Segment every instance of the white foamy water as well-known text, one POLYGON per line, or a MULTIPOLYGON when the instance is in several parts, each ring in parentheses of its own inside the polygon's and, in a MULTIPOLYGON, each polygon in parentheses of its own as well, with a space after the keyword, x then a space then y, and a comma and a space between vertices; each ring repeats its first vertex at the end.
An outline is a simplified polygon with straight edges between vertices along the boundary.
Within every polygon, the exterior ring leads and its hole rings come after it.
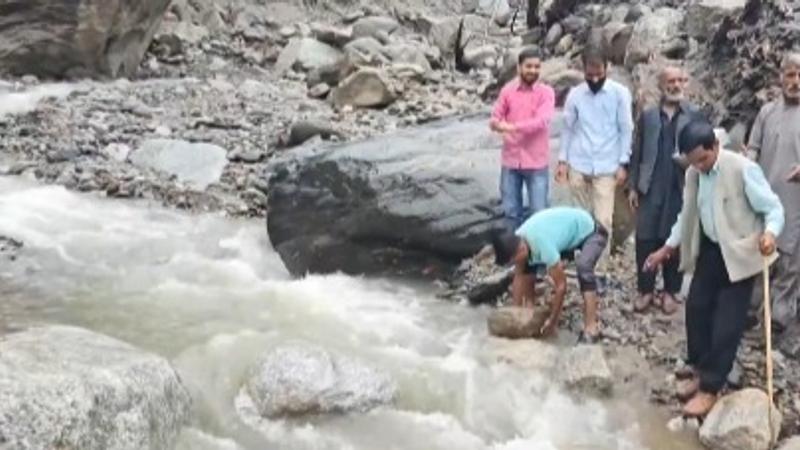
POLYGON ((685 449, 696 448, 665 431, 666 418, 634 402, 605 403, 570 397, 549 380, 552 374, 521 371, 494 361, 485 330, 486 311, 439 301, 425 288, 391 281, 334 275, 292 280, 270 247, 263 221, 236 221, 216 215, 190 216, 135 202, 109 201, 96 196, 72 194, 59 187, 32 185, 18 179, 0 178, 0 234, 25 242, 17 262, 0 262, 0 291, 7 293, 0 307, 0 328, 52 322, 74 324, 114 336, 171 359, 194 396, 196 411, 191 426, 184 431, 178 449, 368 449, 471 450, 685 449), (304 341, 364 360, 390 374, 399 386, 396 403, 367 413, 245 423, 237 415, 233 404, 247 371, 259 355, 278 344, 304 341))

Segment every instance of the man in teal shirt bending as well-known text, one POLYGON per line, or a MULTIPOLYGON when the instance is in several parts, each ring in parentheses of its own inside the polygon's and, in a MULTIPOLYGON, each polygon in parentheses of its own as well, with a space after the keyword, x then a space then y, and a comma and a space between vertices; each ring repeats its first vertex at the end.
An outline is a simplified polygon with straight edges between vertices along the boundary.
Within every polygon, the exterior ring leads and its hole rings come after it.
POLYGON ((515 306, 522 306, 533 298, 536 265, 545 265, 555 285, 550 314, 541 331, 543 335, 551 334, 557 326, 566 292, 565 261, 575 260, 579 284, 584 300, 584 328, 578 341, 593 343, 600 339, 600 333, 597 318, 597 282, 595 274, 595 267, 607 243, 608 231, 583 209, 568 207, 555 207, 537 212, 521 225, 514 234, 506 233, 493 237, 493 243, 497 265, 505 265, 512 261, 515 266, 512 295, 515 306), (578 256, 573 255, 578 249, 578 256))

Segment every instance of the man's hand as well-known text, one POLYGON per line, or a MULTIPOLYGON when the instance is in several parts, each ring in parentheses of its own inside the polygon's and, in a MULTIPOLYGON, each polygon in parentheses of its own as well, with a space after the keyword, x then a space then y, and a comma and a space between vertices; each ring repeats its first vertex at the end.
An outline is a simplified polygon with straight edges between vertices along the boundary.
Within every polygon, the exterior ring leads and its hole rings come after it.
POLYGON ((569 168, 566 162, 560 161, 557 166, 556 170, 555 181, 559 184, 565 184, 568 180, 568 172, 569 168))
POLYGON ((653 272, 657 270, 672 256, 673 250, 671 247, 665 245, 655 252, 654 252, 648 256, 644 264, 643 270, 647 272, 653 272))
POLYGON ((639 207, 639 197, 638 193, 635 189, 631 189, 629 193, 628 194, 628 198, 629 206, 630 206, 632 210, 636 211, 639 207))
POLYGON ((795 165, 789 173, 787 177, 787 181, 791 182, 800 183, 800 165, 795 165))
POLYGON ((775 236, 771 232, 767 231, 762 234, 759 241, 759 250, 763 256, 768 256, 775 252, 776 247, 775 236))
POLYGON ((553 335, 557 327, 559 320, 559 316, 551 313, 539 331, 540 336, 545 337, 553 335))
POLYGON ((627 180, 627 171, 628 170, 623 167, 619 167, 616 172, 615 177, 617 186, 624 186, 627 180))
POLYGON ((494 122, 492 127, 495 131, 500 133, 506 135, 516 132, 516 126, 509 122, 503 121, 494 122))

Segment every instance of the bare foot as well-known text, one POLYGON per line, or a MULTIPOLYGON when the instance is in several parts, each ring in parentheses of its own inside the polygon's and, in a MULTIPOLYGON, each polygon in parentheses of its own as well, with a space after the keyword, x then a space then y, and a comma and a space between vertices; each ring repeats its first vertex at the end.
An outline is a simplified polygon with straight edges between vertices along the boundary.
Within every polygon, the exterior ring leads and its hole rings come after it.
POLYGON ((683 415, 690 417, 704 417, 711 411, 717 400, 717 395, 700 391, 695 394, 695 395, 683 408, 683 415))
POLYGON ((653 293, 646 293, 640 295, 634 302, 634 311, 638 313, 643 313, 649 308, 653 301, 653 293))
POLYGON ((662 293, 661 308, 665 315, 672 315, 676 313, 680 308, 680 304, 672 293, 662 293))

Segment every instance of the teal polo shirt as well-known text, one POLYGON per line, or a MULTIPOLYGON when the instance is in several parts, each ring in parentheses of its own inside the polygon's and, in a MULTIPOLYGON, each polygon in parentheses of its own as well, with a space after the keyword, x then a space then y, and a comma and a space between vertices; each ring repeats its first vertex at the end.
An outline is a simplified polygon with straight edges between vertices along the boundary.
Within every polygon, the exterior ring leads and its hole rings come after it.
POLYGON ((595 222, 592 216, 583 209, 571 207, 554 207, 537 212, 528 219, 516 230, 515 234, 525 241, 530 248, 529 261, 531 265, 544 264, 549 268, 555 266, 561 259, 561 253, 567 251, 575 249, 583 243, 587 237, 595 231, 595 222))

